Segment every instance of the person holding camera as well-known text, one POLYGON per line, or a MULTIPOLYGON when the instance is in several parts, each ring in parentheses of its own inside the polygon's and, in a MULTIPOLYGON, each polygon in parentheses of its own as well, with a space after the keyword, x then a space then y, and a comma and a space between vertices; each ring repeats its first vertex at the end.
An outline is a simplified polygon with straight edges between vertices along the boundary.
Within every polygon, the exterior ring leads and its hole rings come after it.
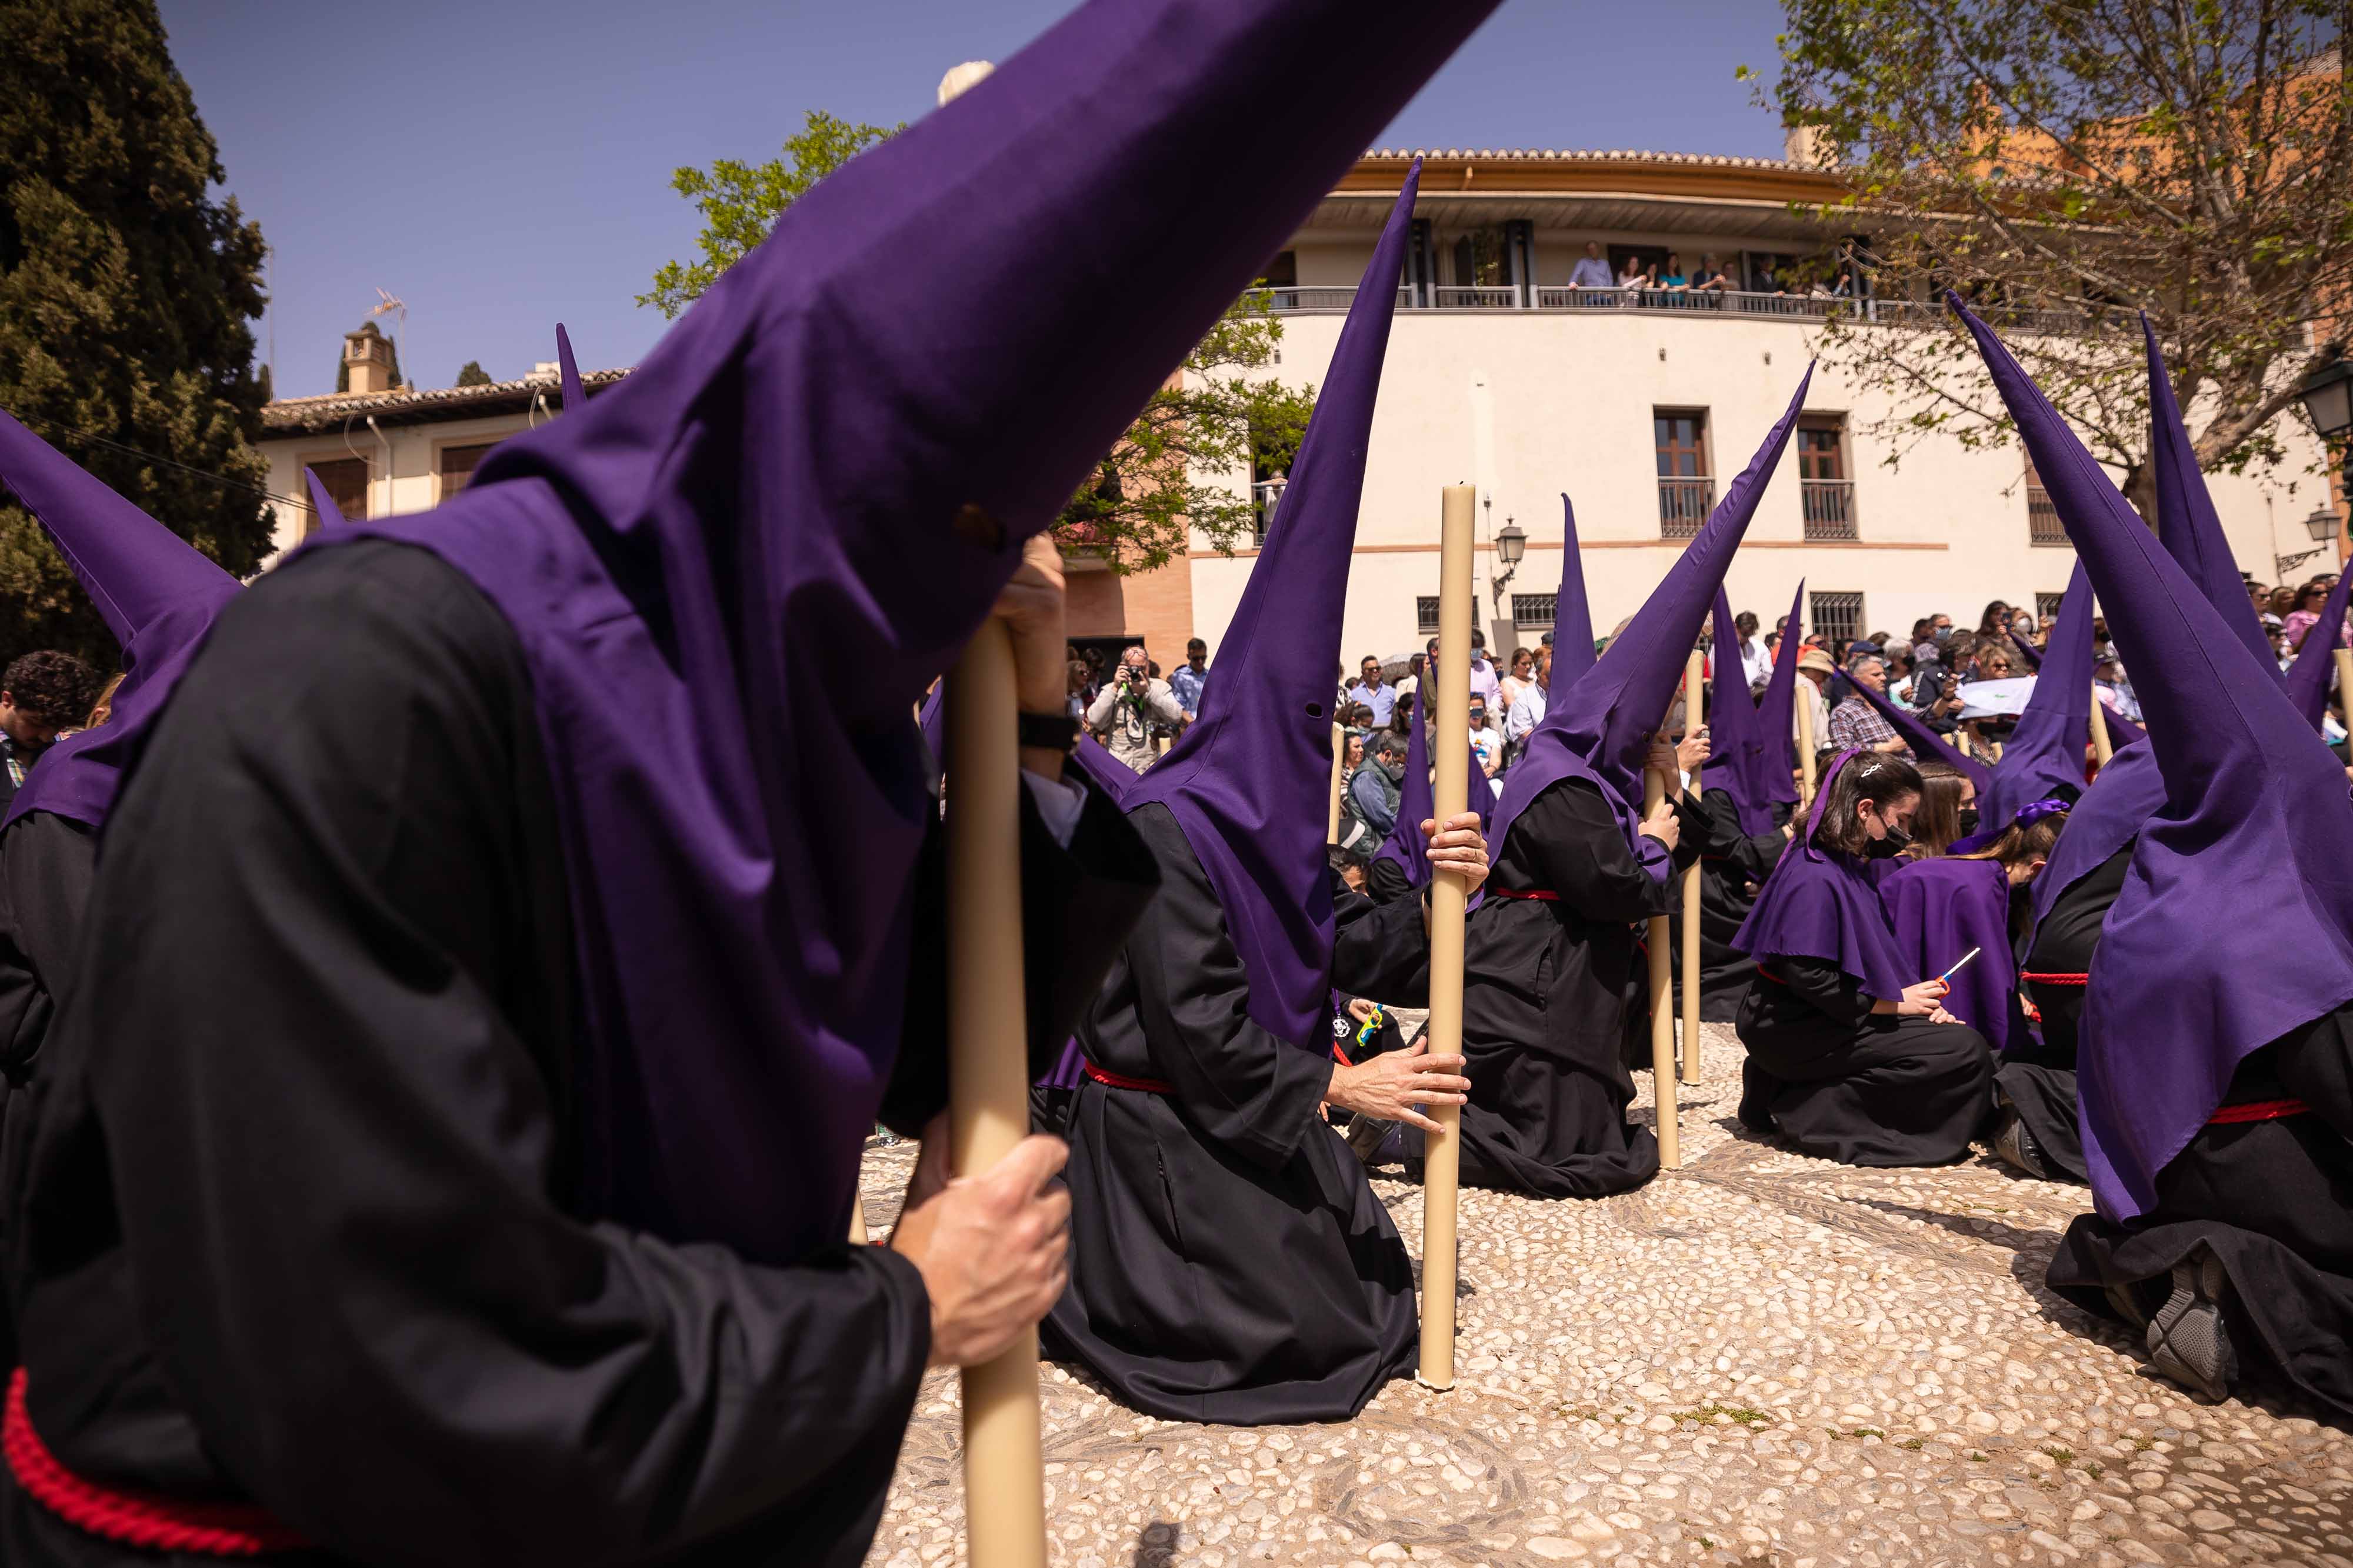
POLYGON ((1166 681, 1151 677, 1145 647, 1139 644, 1124 648, 1112 681, 1103 687, 1085 714, 1087 727, 1103 735, 1106 748, 1123 763, 1140 774, 1155 759, 1154 736, 1160 730, 1175 732, 1186 717, 1166 681))

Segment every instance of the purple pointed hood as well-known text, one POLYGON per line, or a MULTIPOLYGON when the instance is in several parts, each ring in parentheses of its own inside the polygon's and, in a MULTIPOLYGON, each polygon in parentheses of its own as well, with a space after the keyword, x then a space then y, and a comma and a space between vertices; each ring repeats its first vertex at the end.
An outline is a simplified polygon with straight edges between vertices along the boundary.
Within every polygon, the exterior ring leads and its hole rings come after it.
POLYGON ((2018 634, 2013 627, 2006 633, 2013 647, 2031 670, 2040 671, 2043 661, 2043 653, 2018 634))
POLYGON ((2324 722, 2334 665, 2334 650, 2343 645, 2348 591, 2353 591, 2353 572, 2342 573, 2327 598, 2319 620, 2309 628, 2284 678, 2284 686, 2294 705, 2316 732, 2324 722))
POLYGON ((306 466, 303 470, 307 489, 311 501, 317 531, 325 531, 347 527, 347 523, 339 508, 314 469, 306 466))
POLYGON ((1331 671, 1338 661, 1346 589, 1372 421, 1419 184, 1419 161, 1408 176, 1351 304, 1267 543, 1255 563, 1220 650, 1217 679, 1205 689, 1198 720, 1126 796, 1128 809, 1156 802, 1168 807, 1217 892, 1248 979, 1248 1014, 1271 1034, 1319 1055, 1328 1052, 1328 1008, 1333 929, 1324 805, 1331 763, 1331 671))
POLYGON ((565 326, 559 322, 555 328, 559 370, 559 383, 564 412, 575 413, 585 408, 587 401, 581 382, 573 350, 565 326))
POLYGON ((2033 689, 1988 784, 1979 784, 1981 821, 2006 825, 2024 805, 2062 794, 2071 800, 2080 795, 2085 785, 2085 756, 2090 742, 2094 595, 2084 563, 2078 560, 2033 689))
MULTIPOLYGON (((1388 861, 1402 869, 1410 887, 1427 886, 1430 877, 1426 841, 1419 825, 1435 816, 1435 805, 1426 726, 1426 705, 1418 700, 1413 705, 1413 719, 1402 781, 1396 825, 1372 858, 1388 861)), ((1479 813, 1482 829, 1492 818, 1495 795, 1481 766, 1477 750, 1466 739, 1470 808, 1479 813)))
POLYGON ((1644 853, 1638 833, 1643 757, 1672 696, 1704 616, 1799 417, 1810 380, 1810 365, 1785 412, 1713 512, 1630 623, 1589 671, 1567 685, 1555 680, 1545 719, 1530 733, 1525 753, 1509 773, 1488 834, 1491 853, 1500 853, 1516 816, 1546 788, 1573 776, 1597 783, 1637 854, 1644 853))
POLYGON ((677 1240, 714 1240, 755 1263, 790 1262, 838 1242, 902 1024, 913 923, 906 896, 932 809, 911 708, 986 617, 1029 537, 1047 528, 1148 398, 1408 100, 1493 7, 1488 0, 1433 11, 1394 0, 1089 0, 970 89, 818 183, 670 329, 630 376, 574 413, 500 444, 464 490, 432 513, 359 522, 351 532, 424 547, 474 581, 515 630, 531 675, 555 796, 583 984, 577 1044, 582 1212, 677 1240))
POLYGON ((1581 554, 1570 497, 1563 491, 1564 535, 1562 573, 1556 605, 1553 668, 1546 694, 1563 692, 1596 663, 1595 638, 1581 563, 1581 554))
POLYGON ((1749 690, 1727 595, 1719 583, 1713 607, 1713 703, 1707 717, 1712 755, 1703 777, 1732 796, 1744 835, 1760 836, 1775 830, 1771 773, 1781 763, 1787 746, 1773 744, 1749 690))
POLYGON ((1834 963, 1870 996, 1898 1001, 1905 986, 1924 978, 1897 946, 1894 931, 1869 864, 1821 847, 1814 841, 1832 779, 1861 753, 1852 750, 1841 752, 1822 776, 1809 815, 1799 826, 1790 847, 1778 858, 1731 945, 1760 960, 1805 956, 1834 963))
POLYGON ((1101 790, 1117 805, 1124 806, 1128 794, 1137 782, 1139 775, 1114 756, 1091 735, 1082 733, 1079 737, 1071 754, 1071 763, 1092 785, 1101 790))
POLYGON ((11 802, 7 822, 40 809, 95 828, 101 826, 119 783, 124 741, 139 719, 160 705, 221 606, 240 589, 238 582, 190 544, 45 442, 12 416, 0 412, 0 482, 40 524, 69 565, 121 648, 124 679, 115 692, 110 723, 59 740, 45 753, 11 802))
MULTIPOLYGON (((1905 707, 1890 701, 1883 695, 1852 681, 1849 688, 1880 713, 1905 739, 1917 760, 1934 760, 1948 764, 1968 778, 1981 799, 1989 794, 1995 770, 1962 752, 1905 707)), ((2088 733, 2088 713, 2084 721, 2088 733)))
POLYGON ((2105 602, 2148 718, 2148 741, 2166 786, 2166 802, 2138 833, 2124 886, 2108 913, 2087 990, 2079 1067, 2080 1115, 2094 1198, 2105 1215, 2127 1220, 2155 1205, 2157 1177, 2218 1107, 2240 1061, 2258 1047, 2353 999, 2353 824, 2342 767, 2288 700, 2274 676, 2148 530, 1991 331, 1953 299, 1950 302, 1974 335, 2055 507, 2105 602), (2271 878, 2248 876, 2251 866, 2274 868, 2271 878))
POLYGON ((1794 807, 1799 797, 1794 776, 1799 765, 1794 728, 1795 683, 1798 678, 1797 664, 1800 652, 1805 580, 1801 578, 1795 591, 1786 627, 1775 650, 1775 662, 1763 696, 1757 708, 1762 773, 1768 801, 1794 807))

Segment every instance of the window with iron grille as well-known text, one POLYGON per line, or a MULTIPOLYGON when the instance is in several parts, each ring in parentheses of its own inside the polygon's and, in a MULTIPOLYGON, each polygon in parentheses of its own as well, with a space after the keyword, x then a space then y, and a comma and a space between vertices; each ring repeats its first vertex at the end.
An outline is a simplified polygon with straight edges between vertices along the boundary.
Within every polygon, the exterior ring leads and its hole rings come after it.
POLYGON ((1418 628, 1424 637, 1434 636, 1440 627, 1440 600, 1437 595, 1417 597, 1418 628))
POLYGON ((1661 538, 1694 538, 1715 501, 1707 450, 1705 410, 1654 409, 1654 441, 1659 489, 1661 538))
POLYGON ((2030 458, 2025 465, 2024 486, 2030 528, 2030 545, 2036 547, 2067 548, 2072 544, 2052 502, 2030 458))
POLYGON ((1805 416, 1796 435, 1804 538, 1810 541, 1836 541, 1858 539, 1852 482, 1847 472, 1844 416, 1837 415, 1805 416))
POLYGON ((1832 648, 1833 658, 1842 660, 1844 646, 1862 637, 1864 623, 1864 599, 1861 592, 1817 592, 1809 594, 1810 622, 1813 632, 1823 637, 1832 648))
POLYGON ((1557 594, 1515 594, 1511 596, 1513 623, 1516 628, 1551 627, 1556 619, 1557 594))
MULTIPOLYGON (((368 517, 369 473, 367 461, 360 458, 340 458, 307 464, 346 521, 358 521, 368 517)), ((319 519, 313 514, 307 514, 303 532, 306 537, 319 527, 319 519)))
POLYGON ((2039 623, 2047 627, 2060 611, 2064 595, 2039 593, 2035 596, 2035 611, 2039 623))
POLYGON ((494 442, 477 445, 443 447, 438 454, 439 499, 445 500, 462 489, 479 463, 493 448, 494 442))

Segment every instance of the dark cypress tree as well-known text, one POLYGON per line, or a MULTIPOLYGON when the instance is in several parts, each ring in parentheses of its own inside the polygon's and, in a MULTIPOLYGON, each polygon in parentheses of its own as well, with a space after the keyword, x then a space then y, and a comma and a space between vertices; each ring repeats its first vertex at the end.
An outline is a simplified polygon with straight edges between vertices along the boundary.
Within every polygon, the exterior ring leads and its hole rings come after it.
MULTIPOLYGON (((270 549, 271 519, 260 494, 268 470, 256 447, 268 385, 254 365, 251 321, 262 312, 263 238, 231 198, 213 199, 222 171, 151 0, 0 0, 0 405, 235 574, 249 574, 270 549)), ((119 658, 113 641, 37 524, 0 489, 0 661, 34 647, 60 647, 111 669, 119 658)))

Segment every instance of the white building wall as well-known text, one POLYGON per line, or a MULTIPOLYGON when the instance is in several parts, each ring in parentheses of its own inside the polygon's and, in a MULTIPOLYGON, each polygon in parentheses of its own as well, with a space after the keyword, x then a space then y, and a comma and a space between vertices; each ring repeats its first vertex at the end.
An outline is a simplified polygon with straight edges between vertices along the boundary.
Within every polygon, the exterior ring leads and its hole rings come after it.
MULTIPOLYGON (((369 516, 381 517, 427 510, 441 501, 440 455, 445 448, 491 444, 525 428, 532 419, 543 424, 552 415, 538 410, 531 416, 501 415, 471 419, 383 427, 380 435, 357 420, 346 430, 320 435, 270 437, 259 444, 269 466, 269 488, 273 497, 310 499, 302 469, 312 463, 361 458, 370 465, 369 516)), ((272 538, 279 554, 264 564, 271 564, 301 539, 311 521, 308 510, 282 500, 272 502, 277 521, 272 538)))
MULTIPOLYGON (((1808 324, 1630 311, 1623 314, 1404 312, 1395 320, 1377 410, 1344 632, 1344 658, 1419 648, 1415 596, 1436 593, 1440 489, 1451 482, 1479 485, 1482 542, 1511 516, 1529 533, 1530 548, 1508 592, 1552 593, 1559 580, 1560 491, 1575 500, 1592 619, 1602 634, 1637 607, 1683 546, 1659 540, 1652 408, 1705 407, 1718 497, 1748 460, 1804 374, 1814 329, 1808 324)), ((2021 449, 1972 449, 1949 437, 1921 440, 1888 468, 1886 447, 1862 431, 1890 407, 1825 369, 1817 371, 1805 410, 1845 414, 1860 542, 1810 544, 1803 540, 1793 440, 1726 575, 1730 602, 1771 626, 1803 575, 1810 590, 1862 592, 1866 629, 1907 634, 1915 617, 1941 612, 1969 626, 1993 598, 2031 605, 2034 595, 2062 593, 2075 564, 2072 549, 2030 546, 2021 449)), ((2271 580, 2275 548, 2291 553, 2309 546, 2300 520, 2326 497, 2315 442, 2299 425, 2281 422, 2288 457, 2274 479, 2208 477, 2236 558, 2260 579, 2271 580)), ((1256 556, 1221 557, 1197 535, 1193 561, 1194 626, 1215 652, 1256 556)), ((1288 317, 1279 376, 1320 385, 1344 317, 1288 317)), ((1474 574, 1491 647, 1515 640, 1497 622, 1493 552, 1482 549, 1474 574)))

